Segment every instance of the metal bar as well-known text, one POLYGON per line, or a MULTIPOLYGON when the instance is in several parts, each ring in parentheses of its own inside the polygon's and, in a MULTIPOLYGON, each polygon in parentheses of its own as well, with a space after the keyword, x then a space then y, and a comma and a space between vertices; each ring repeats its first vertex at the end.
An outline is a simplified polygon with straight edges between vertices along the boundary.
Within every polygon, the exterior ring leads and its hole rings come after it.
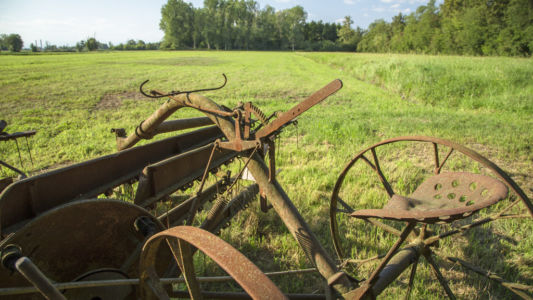
POLYGON ((162 123, 166 119, 172 114, 180 108, 184 107, 183 103, 176 101, 167 101, 149 117, 145 120, 136 128, 134 133, 125 138, 121 137, 116 137, 117 145, 117 150, 121 151, 131 147, 137 143, 143 136, 142 132, 150 133, 162 123))
POLYGON ((438 144, 436 143, 431 143, 433 144, 434 154, 435 169, 434 170, 435 174, 439 174, 440 170, 439 165, 440 167, 439 159, 438 144))
POLYGON ((397 236, 401 236, 401 231, 398 230, 393 227, 383 223, 375 219, 371 218, 365 218, 363 220, 372 224, 386 231, 387 232, 397 236))
POLYGON ((413 263, 410 275, 408 286, 408 288, 406 292, 405 299, 407 300, 411 297, 410 296, 412 290, 415 277, 418 263, 419 261, 417 257, 417 260, 413 263))
POLYGON ((22 168, 24 168, 23 162, 21 156, 19 147, 17 139, 14 139, 14 140, 16 144, 17 149, 20 162, 22 168))
POLYGON ((425 246, 429 246, 441 239, 449 236, 464 232, 470 229, 484 224, 498 219, 506 212, 521 201, 521 199, 517 199, 507 207, 503 209, 499 212, 483 219, 474 222, 449 231, 443 233, 436 236, 433 236, 424 240, 425 246))
POLYGON ((454 300, 456 299, 448 284, 444 278, 441 272, 440 272, 438 264, 434 261, 431 255, 431 253, 423 253, 424 256, 431 266, 435 276, 436 276, 438 280, 444 289, 446 293, 450 299, 454 300))
POLYGON ((392 188, 387 180, 384 175, 380 167, 376 152, 374 147, 371 150, 373 157, 376 169, 376 171, 379 177, 389 196, 390 197, 391 197, 395 194, 392 188))
POLYGON ((33 263, 28 257, 20 257, 15 263, 15 267, 19 273, 23 275, 29 282, 33 284, 40 293, 46 298, 52 300, 67 300, 59 291, 39 269, 33 263))
POLYGON ((0 165, 1 165, 17 173, 18 173, 24 177, 22 178, 26 178, 28 176, 25 173, 18 169, 13 166, 12 166, 1 160, 0 161, 0 165))
POLYGON ((379 274, 388 263, 394 254, 412 231, 416 224, 415 222, 409 222, 402 232, 399 238, 391 248, 386 255, 380 264, 372 273, 367 280, 369 282, 370 286, 378 279, 379 274))
POLYGON ((292 108, 288 111, 282 114, 275 120, 267 125, 256 133, 256 138, 262 138, 268 136, 273 133, 277 131, 291 120, 297 117, 306 111, 313 106, 319 103, 337 91, 342 87, 342 81, 336 79, 318 91, 314 93, 309 97, 292 108))
MULTIPOLYGON (((120 279, 116 280, 81 281, 76 282, 56 283, 52 285, 59 290, 63 290, 83 288, 100 287, 112 286, 139 285, 139 279, 120 279)), ((39 291, 33 286, 28 286, 26 287, 20 287, 0 288, 0 296, 35 293, 39 291)), ((268 276, 275 276, 290 275, 303 274, 317 272, 317 268, 308 268, 306 269, 271 272, 263 273, 268 276)), ((210 277, 197 277, 197 281, 201 283, 226 282, 233 281, 235 279, 230 276, 214 276, 210 277)), ((161 278, 160 280, 161 284, 166 285, 172 284, 185 283, 184 277, 178 278, 161 278)))
POLYGON ((31 151, 28 141, 27 136, 25 136, 26 145, 27 147, 28 153, 30 157, 30 159, 32 166, 34 166, 33 157, 32 159, 31 151))
POLYGON ((185 278, 186 283, 190 296, 194 299, 203 299, 200 287, 195 274, 192 255, 191 250, 189 244, 179 238, 178 240, 180 267, 185 278))
POLYGON ((437 170, 436 169, 437 174, 440 173, 441 170, 444 165, 452 153, 454 149, 452 148, 451 148, 445 157, 442 162, 439 166, 437 170))
MULTIPOLYGON (((205 298, 210 299, 222 299, 241 300, 255 299, 250 296, 246 293, 232 292, 205 292, 205 291, 201 293, 205 298)), ((288 299, 295 300, 325 300, 327 295, 322 294, 284 294, 288 299)), ((174 291, 172 294, 173 297, 182 298, 189 298, 187 291, 174 291)))
POLYGON ((178 119, 176 120, 164 121, 151 132, 154 135, 188 129, 205 126, 214 124, 208 117, 198 117, 196 118, 178 119))
POLYGON ((419 250, 417 246, 412 246, 398 251, 380 273, 375 283, 371 287, 373 296, 377 296, 408 268, 411 264, 417 260, 419 256, 419 250))
POLYGON ((533 293, 533 287, 527 285, 510 282, 505 280, 499 276, 489 271, 484 270, 476 266, 469 263, 458 258, 452 257, 445 257, 449 260, 462 266, 467 269, 492 280, 500 284, 511 291, 524 299, 533 299, 527 295, 522 292, 524 291, 528 291, 533 293))
POLYGON ((211 186, 205 189, 201 195, 197 195, 190 198, 184 201, 175 207, 159 216, 158 219, 160 221, 164 224, 168 223, 171 227, 181 223, 186 218, 192 204, 196 198, 199 200, 196 200, 199 207, 203 206, 206 202, 215 198, 217 193, 221 193, 226 190, 227 186, 236 179, 235 178, 231 179, 229 178, 225 178, 220 180, 211 186))

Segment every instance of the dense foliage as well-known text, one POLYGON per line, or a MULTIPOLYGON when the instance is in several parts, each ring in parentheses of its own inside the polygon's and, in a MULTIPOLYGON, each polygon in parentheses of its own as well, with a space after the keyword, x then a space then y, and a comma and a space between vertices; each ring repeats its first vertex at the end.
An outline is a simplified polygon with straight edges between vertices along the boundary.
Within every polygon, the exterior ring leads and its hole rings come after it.
POLYGON ((170 0, 161 8, 162 16, 159 27, 165 32, 161 47, 165 49, 193 49, 200 48, 229 50, 234 49, 287 50, 303 49, 308 50, 341 50, 354 51, 356 46, 355 39, 356 34, 349 26, 353 23, 349 17, 346 17, 343 27, 334 23, 313 22, 306 22, 307 14, 303 7, 299 6, 277 11, 272 7, 268 5, 261 10, 255 0, 204 0, 204 8, 196 8, 182 0, 170 0))
POLYGON ((435 6, 435 0, 431 0, 427 5, 420 6, 415 12, 408 15, 400 14, 394 17, 390 23, 380 20, 373 22, 369 27, 357 49, 363 52, 438 53, 448 54, 479 55, 530 56, 533 50, 533 1, 527 0, 446 0, 439 7, 435 6))
POLYGON ((303 7, 299 6, 279 11, 268 5, 261 10, 255 0, 204 0, 204 8, 194 8, 191 4, 181 0, 169 0, 162 8, 160 27, 165 33, 161 46, 165 49, 194 49, 198 48, 217 49, 305 50, 379 52, 485 55, 530 56, 533 50, 533 0, 446 0, 438 7, 433 0, 426 5, 419 6, 416 11, 408 15, 400 13, 389 22, 380 19, 372 23, 367 30, 352 29, 353 20, 346 16, 342 25, 312 21, 306 22, 307 14, 303 7))
POLYGON ((15 52, 20 52, 23 46, 23 41, 19 34, 12 34, 8 35, 4 34, 0 34, 0 50, 7 50, 15 52))

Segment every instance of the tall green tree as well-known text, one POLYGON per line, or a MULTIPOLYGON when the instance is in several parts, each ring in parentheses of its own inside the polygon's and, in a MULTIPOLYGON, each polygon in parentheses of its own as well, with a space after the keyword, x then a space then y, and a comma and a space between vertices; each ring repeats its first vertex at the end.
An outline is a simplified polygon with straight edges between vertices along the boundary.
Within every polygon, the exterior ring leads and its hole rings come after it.
POLYGON ((181 0, 170 0, 162 7, 161 11, 162 17, 159 25, 161 30, 164 32, 164 36, 161 47, 165 48, 174 49, 186 48, 191 44, 193 27, 194 21, 192 5, 181 0))
POLYGON ((88 38, 85 44, 87 48, 88 51, 93 51, 97 50, 98 46, 98 42, 93 36, 92 38, 88 38))
POLYGON ((13 52, 20 52, 23 46, 23 41, 20 35, 18 34, 9 34, 5 39, 5 45, 6 43, 8 49, 13 52))
POLYGON ((281 20, 280 25, 281 25, 283 34, 286 38, 289 44, 292 51, 303 42, 304 38, 304 25, 307 17, 307 13, 305 11, 302 6, 295 6, 295 7, 288 9, 282 11, 280 15, 281 20))

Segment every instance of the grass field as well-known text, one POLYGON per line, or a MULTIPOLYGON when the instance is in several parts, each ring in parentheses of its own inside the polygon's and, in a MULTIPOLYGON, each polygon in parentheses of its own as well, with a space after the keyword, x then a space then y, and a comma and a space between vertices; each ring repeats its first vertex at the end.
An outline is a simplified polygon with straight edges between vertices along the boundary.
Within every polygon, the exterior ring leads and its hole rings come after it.
MULTIPOLYGON (((472 148, 495 162, 510 174, 531 199, 533 192, 533 59, 338 53, 231 52, 158 52, 141 51, 43 55, 0 55, 0 117, 9 123, 8 132, 36 129, 37 133, 31 140, 34 167, 24 155, 24 170, 37 172, 111 153, 116 149, 110 128, 124 127, 130 132, 165 100, 144 100, 138 92, 139 84, 149 78, 148 88, 167 90, 203 88, 218 85, 224 72, 230 80, 224 89, 204 94, 220 104, 233 108, 239 102, 251 101, 268 114, 276 110, 286 110, 335 78, 343 80, 344 89, 300 117, 298 128, 290 127, 282 135, 278 163, 281 170, 279 181, 329 251, 333 254, 328 225, 329 198, 337 177, 344 166, 358 151, 381 140, 402 135, 430 135, 453 140, 472 148)), ((533 225, 530 219, 509 221, 481 227, 477 232, 462 235, 463 244, 444 242, 440 249, 461 257, 485 260, 484 265, 508 279, 533 285, 533 225), (502 263, 492 263, 491 257, 507 252, 502 263), (500 242, 499 233, 509 233, 511 240, 500 242)), ((272 210, 264 215, 256 203, 240 215, 222 235, 266 271, 310 266, 304 255, 272 210)), ((457 272, 459 267, 442 261, 444 272, 457 296, 467 299, 510 298, 510 294, 476 275, 465 278, 457 272)), ((431 274, 429 267, 423 264, 417 274, 418 281, 412 294, 416 299, 441 298, 446 295, 431 274)), ((276 281, 285 291, 312 292, 324 288, 316 276, 302 275, 296 280, 280 279, 276 281)), ((364 231, 368 246, 362 252, 377 253, 393 242, 382 233, 357 227, 364 231)), ((19 167, 17 148, 11 143, 1 143, 0 158, 19 167)), ((405 274, 383 294, 384 298, 396 299, 409 281, 405 274)), ((392 155, 391 163, 412 157, 412 153, 393 150, 383 153, 392 155)), ((391 168, 406 191, 411 189, 399 173, 409 170, 411 164, 403 169, 391 168)), ((199 116, 193 110, 182 110, 175 117, 199 116)), ((362 172, 364 179, 360 184, 375 187, 362 172)), ((3 169, 0 175, 11 175, 3 169)))

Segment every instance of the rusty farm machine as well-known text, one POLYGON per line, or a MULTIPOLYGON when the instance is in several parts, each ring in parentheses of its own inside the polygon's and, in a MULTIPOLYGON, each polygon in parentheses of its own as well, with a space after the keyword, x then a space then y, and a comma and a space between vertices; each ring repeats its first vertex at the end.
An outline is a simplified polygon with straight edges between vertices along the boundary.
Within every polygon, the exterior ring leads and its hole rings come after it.
MULTIPOLYGON (((118 152, 29 177, 21 176, 19 180, 3 179, 0 192, 0 299, 167 299, 171 298, 274 299, 345 299, 375 298, 404 273, 410 273, 403 289, 407 299, 414 283, 418 263, 422 257, 449 298, 457 297, 439 267, 439 261, 452 263, 467 273, 476 273, 500 284, 503 295, 531 299, 532 286, 514 283, 460 258, 439 253, 448 239, 459 240, 469 231, 498 220, 531 221, 533 206, 523 190, 498 166, 473 150, 447 140, 421 136, 400 137, 383 141, 359 152, 344 168, 333 189, 329 207, 331 236, 337 257, 333 257, 326 251, 276 178, 276 137, 300 115, 340 89, 343 82, 334 80, 288 111, 267 116, 250 101, 231 109, 217 104, 197 91, 177 92, 144 91, 141 84, 140 92, 150 98, 168 98, 166 102, 127 136, 125 129, 115 129, 118 152), (284 294, 256 265, 218 236, 221 230, 255 199, 259 199, 263 212, 273 208, 302 249, 309 261, 325 281, 323 294, 284 294), (201 252, 226 272, 228 276, 198 277, 195 273, 195 258, 201 252), (375 253, 364 250, 363 230, 381 232, 380 237, 390 239, 390 249, 380 249, 375 253), (201 287, 210 280, 231 280, 241 287, 241 291, 207 291, 201 287), (206 117, 166 120, 180 108, 191 108, 203 113, 206 117), (134 146, 139 141, 161 133, 183 130, 190 129, 183 133, 140 146, 134 146), (235 191, 244 174, 255 181, 235 191), (161 201, 173 204, 161 211, 161 201), (242 165, 229 167, 237 159, 242 165)), ((17 138, 4 132, 0 139, 17 138)), ((303 272, 296 269, 283 274, 303 272)))

